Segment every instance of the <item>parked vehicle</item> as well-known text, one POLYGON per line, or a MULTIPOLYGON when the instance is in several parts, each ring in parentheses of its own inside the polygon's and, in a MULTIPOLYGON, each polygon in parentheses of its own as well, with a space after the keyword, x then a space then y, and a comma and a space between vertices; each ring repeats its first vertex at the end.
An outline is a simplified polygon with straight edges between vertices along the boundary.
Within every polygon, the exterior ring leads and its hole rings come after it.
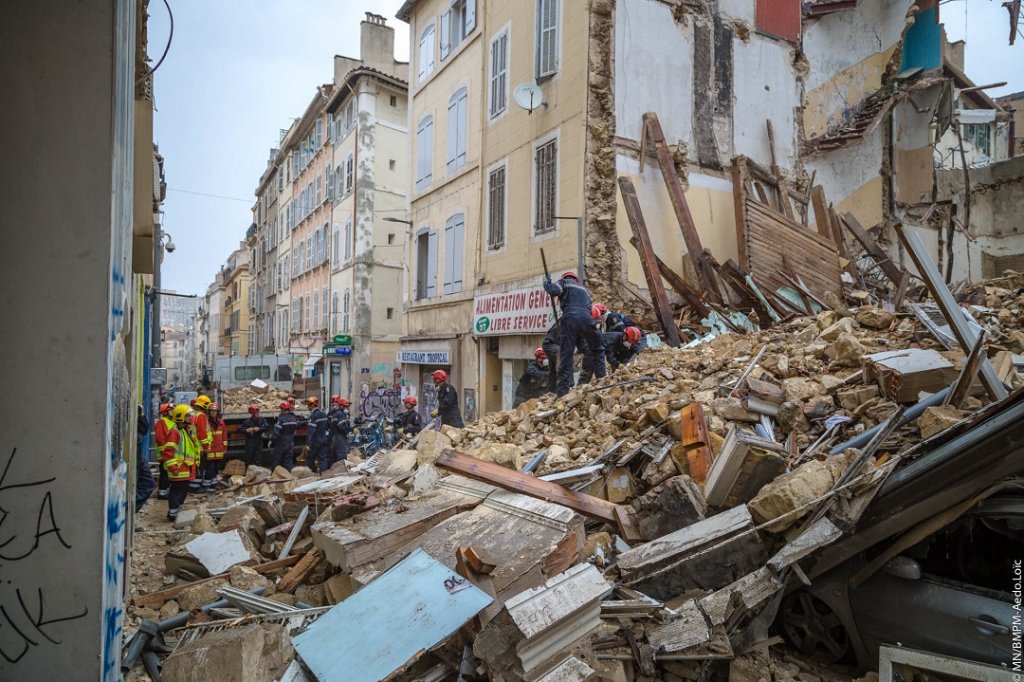
POLYGON ((280 389, 291 391, 293 386, 293 374, 289 362, 291 357, 286 354, 268 355, 232 356, 218 356, 214 362, 213 379, 222 390, 247 385, 255 379, 259 379, 280 389))

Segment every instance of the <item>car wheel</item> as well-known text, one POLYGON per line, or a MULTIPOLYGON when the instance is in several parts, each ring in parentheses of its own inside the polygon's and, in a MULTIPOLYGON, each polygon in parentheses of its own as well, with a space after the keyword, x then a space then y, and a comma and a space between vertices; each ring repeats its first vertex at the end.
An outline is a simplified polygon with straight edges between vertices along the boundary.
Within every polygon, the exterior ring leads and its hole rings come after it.
POLYGON ((851 651, 850 638, 838 615, 821 600, 807 592, 802 591, 789 595, 783 602, 780 617, 783 633, 790 644, 803 654, 825 663, 835 663, 847 658, 851 651))

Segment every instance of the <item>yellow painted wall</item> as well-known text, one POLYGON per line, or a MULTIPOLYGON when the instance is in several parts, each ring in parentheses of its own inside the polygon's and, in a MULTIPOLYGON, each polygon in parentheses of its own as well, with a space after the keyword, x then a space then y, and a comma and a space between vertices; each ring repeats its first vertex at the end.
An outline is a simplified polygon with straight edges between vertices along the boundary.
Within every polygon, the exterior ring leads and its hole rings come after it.
POLYGON ((862 226, 868 228, 876 225, 883 221, 883 185, 881 177, 877 177, 863 185, 851 194, 834 205, 839 216, 848 211, 853 213, 862 226))
POLYGON ((866 97, 880 88, 882 75, 896 48, 893 46, 839 72, 828 81, 806 92, 804 98, 804 131, 806 138, 810 139, 824 134, 830 126, 839 122, 847 110, 855 107, 866 97))

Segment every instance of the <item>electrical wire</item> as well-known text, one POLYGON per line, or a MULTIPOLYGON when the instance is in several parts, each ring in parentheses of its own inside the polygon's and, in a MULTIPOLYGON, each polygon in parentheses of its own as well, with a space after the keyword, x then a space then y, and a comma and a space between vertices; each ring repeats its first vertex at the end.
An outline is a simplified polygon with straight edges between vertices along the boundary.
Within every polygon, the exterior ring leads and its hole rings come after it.
POLYGON ((151 74, 156 72, 168 54, 173 39, 174 27, 174 18, 168 0, 163 0, 169 16, 170 31, 169 32, 168 40, 163 53, 157 63, 151 70, 151 74))
POLYGON ((249 204, 255 203, 255 199, 249 199, 239 198, 222 195, 199 192, 167 187, 167 191, 177 192, 182 193, 207 197, 242 202, 249 204))

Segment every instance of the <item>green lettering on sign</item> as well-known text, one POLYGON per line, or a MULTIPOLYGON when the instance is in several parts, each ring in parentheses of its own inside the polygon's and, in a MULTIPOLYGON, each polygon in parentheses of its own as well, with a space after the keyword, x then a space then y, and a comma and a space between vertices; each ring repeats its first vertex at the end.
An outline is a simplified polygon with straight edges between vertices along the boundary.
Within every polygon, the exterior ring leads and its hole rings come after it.
POLYGON ((345 346, 352 345, 352 337, 349 335, 335 335, 333 338, 333 342, 338 345, 343 345, 345 346))

